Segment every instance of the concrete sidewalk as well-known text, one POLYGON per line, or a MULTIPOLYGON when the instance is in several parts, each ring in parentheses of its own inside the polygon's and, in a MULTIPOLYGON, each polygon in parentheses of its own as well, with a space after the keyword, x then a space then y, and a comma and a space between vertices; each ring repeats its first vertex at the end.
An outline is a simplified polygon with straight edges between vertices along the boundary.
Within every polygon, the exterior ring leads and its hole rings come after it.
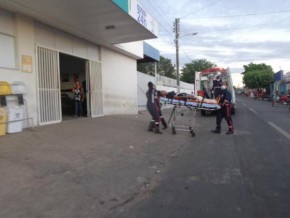
POLYGON ((183 143, 191 137, 188 133, 183 133, 172 136, 170 129, 165 130, 163 136, 146 131, 150 118, 147 112, 143 111, 140 115, 123 115, 109 116, 92 119, 88 118, 66 121, 59 124, 40 127, 30 130, 26 130, 21 133, 10 134, 0 138, 0 217, 11 218, 33 218, 37 217, 46 218, 75 218, 92 217, 96 218, 111 217, 129 203, 135 199, 146 195, 146 191, 153 188, 164 171, 169 160, 176 157, 183 148, 183 143))

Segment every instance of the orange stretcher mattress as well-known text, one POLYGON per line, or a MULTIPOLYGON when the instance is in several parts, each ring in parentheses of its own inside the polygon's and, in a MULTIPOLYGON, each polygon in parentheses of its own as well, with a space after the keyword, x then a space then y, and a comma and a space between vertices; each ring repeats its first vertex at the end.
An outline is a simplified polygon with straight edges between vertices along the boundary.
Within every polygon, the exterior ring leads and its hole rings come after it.
POLYGON ((160 101, 167 104, 179 105, 182 106, 193 107, 201 109, 216 110, 220 109, 220 105, 218 103, 216 99, 207 99, 200 96, 185 96, 187 97, 179 96, 175 96, 172 98, 160 97, 160 101))

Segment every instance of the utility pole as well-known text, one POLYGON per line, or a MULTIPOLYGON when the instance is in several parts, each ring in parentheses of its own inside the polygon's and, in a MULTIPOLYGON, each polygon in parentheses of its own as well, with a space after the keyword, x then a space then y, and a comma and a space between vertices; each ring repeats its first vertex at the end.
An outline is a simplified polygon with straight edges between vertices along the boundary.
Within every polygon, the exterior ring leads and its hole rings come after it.
POLYGON ((178 18, 176 18, 174 23, 173 24, 173 32, 175 32, 175 38, 174 42, 175 40, 176 54, 176 68, 177 80, 176 78, 177 82, 177 93, 180 93, 180 86, 179 69, 179 42, 178 42, 180 31, 180 19, 178 18))

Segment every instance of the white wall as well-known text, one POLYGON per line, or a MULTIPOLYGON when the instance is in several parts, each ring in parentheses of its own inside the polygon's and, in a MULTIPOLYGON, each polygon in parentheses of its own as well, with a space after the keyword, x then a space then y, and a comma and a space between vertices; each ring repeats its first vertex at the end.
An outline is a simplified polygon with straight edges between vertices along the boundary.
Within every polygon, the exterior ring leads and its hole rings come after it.
MULTIPOLYGON (((176 80, 174 79, 158 75, 155 77, 156 76, 152 76, 139 72, 137 72, 138 100, 138 109, 141 110, 145 110, 147 101, 146 93, 148 89, 148 83, 149 81, 153 82, 156 86, 157 90, 163 90, 169 92, 173 91, 177 92, 176 84, 176 80)), ((192 84, 186 83, 184 82, 180 82, 180 93, 183 93, 192 94, 194 90, 194 85, 192 84)))
POLYGON ((35 44, 39 45, 59 51, 64 53, 83 58, 95 61, 100 61, 100 50, 99 46, 93 44, 86 41, 57 30, 40 23, 36 22, 35 25, 35 44))
POLYGON ((113 51, 109 50, 105 48, 101 48, 102 75, 103 77, 104 115, 115 114, 135 114, 138 112, 137 99, 137 65, 136 60, 125 56, 113 51))
MULTIPOLYGON (((24 107, 24 118, 27 118, 26 115, 28 112, 28 116, 34 118, 34 126, 37 122, 37 116, 36 95, 35 88, 36 82, 35 71, 34 62, 35 64, 34 47, 34 42, 33 23, 31 19, 27 17, 20 15, 16 15, 14 19, 13 25, 15 30, 16 48, 16 58, 15 56, 16 64, 16 69, 6 69, 0 68, 0 80, 10 83, 21 81, 25 83, 28 92, 24 95, 24 99, 28 106, 28 111, 26 111, 26 107, 24 107), (22 55, 26 55, 32 57, 32 72, 26 73, 28 72, 22 72, 21 66, 21 59, 22 55)), ((16 97, 9 97, 8 100, 9 101, 8 105, 17 105, 17 101, 16 97)), ((27 122, 24 122, 24 126, 26 126, 27 122)))
POLYGON ((138 59, 142 59, 143 57, 144 52, 143 51, 143 41, 136 41, 138 42, 133 42, 118 44, 117 44, 113 46, 117 47, 122 50, 135 56, 137 60, 138 59))
MULTIPOLYGON (((136 59, 131 58, 111 50, 97 46, 86 41, 39 23, 28 17, 16 14, 14 25, 15 27, 16 51, 16 69, 8 69, 0 68, 0 80, 6 81, 10 83, 18 81, 23 81, 27 87, 27 93, 24 97, 28 104, 28 111, 29 117, 33 117, 34 125, 38 125, 37 84, 37 67, 35 49, 35 45, 41 46, 79 57, 95 61, 101 61, 102 65, 104 105, 104 115, 117 114, 135 114, 138 112, 137 95, 137 86, 136 59), (32 57, 32 72, 26 73, 21 71, 21 55, 26 55, 32 57)), ((134 55, 140 55, 139 47, 143 52, 142 42, 137 42, 134 47, 134 43, 125 46, 130 52, 134 52, 134 55)))
POLYGON ((156 77, 152 76, 139 72, 137 72, 137 77, 138 95, 138 105, 139 109, 142 108, 146 107, 147 97, 146 98, 146 93, 148 89, 148 82, 150 81, 154 83, 155 83, 155 78, 156 77))

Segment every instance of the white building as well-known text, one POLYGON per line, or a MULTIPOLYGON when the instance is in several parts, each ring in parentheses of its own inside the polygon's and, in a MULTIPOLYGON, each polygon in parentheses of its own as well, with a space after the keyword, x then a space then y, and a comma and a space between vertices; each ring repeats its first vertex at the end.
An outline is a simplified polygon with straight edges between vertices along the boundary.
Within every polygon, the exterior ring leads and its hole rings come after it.
MULTIPOLYGON (((0 81, 6 81, 10 83, 21 81, 25 84, 28 92, 24 95, 27 111, 26 115, 34 119, 34 125, 42 125, 61 122, 66 116, 70 116, 73 108, 69 101, 74 79, 78 78, 81 82, 86 82, 87 116, 92 117, 115 114, 130 114, 138 112, 137 86, 137 59, 143 58, 143 40, 157 37, 157 23, 142 8, 135 0, 122 1, 118 0, 73 0, 69 1, 61 0, 34 1, 30 0, 0 0, 0 81)), ((14 96, 5 96, 13 101, 14 96)))

